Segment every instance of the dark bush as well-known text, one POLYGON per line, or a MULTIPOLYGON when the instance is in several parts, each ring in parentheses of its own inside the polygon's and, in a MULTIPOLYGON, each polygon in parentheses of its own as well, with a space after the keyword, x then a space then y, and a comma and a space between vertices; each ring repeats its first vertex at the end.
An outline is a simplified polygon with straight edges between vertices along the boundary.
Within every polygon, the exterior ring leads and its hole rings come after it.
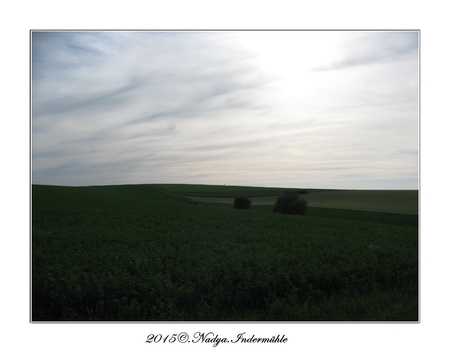
POLYGON ((244 196, 239 196, 241 197, 236 197, 234 200, 234 208, 241 209, 250 209, 250 206, 252 202, 249 198, 244 196))
POLYGON ((283 195, 278 198, 274 206, 273 212, 276 212, 285 214, 298 215, 305 215, 307 206, 307 201, 302 198, 299 198, 299 193, 295 191, 288 191, 283 195))

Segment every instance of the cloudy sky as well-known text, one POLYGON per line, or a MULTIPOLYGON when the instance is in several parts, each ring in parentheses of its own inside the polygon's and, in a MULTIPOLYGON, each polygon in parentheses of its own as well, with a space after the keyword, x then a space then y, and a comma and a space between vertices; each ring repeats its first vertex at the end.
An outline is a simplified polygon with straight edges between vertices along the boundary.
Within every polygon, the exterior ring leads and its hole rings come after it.
POLYGON ((219 184, 319 188, 383 189, 417 189, 419 169, 419 55, 418 32, 298 31, 132 32, 125 31, 99 32, 32 32, 32 183, 37 184, 66 185, 89 185, 155 183, 219 184))

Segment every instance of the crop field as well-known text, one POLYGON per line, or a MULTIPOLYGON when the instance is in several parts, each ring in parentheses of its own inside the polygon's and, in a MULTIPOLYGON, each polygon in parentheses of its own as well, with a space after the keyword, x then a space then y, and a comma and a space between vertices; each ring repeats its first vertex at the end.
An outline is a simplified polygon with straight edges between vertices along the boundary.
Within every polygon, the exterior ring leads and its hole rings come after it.
POLYGON ((31 218, 32 284, 32 321, 356 321, 417 321, 419 317, 419 238, 416 214, 411 210, 418 209, 417 198, 393 193, 382 197, 398 212, 384 213, 379 208, 387 206, 365 193, 366 204, 372 202, 377 212, 362 212, 350 191, 308 190, 306 197, 316 197, 323 207, 311 207, 305 216, 295 216, 272 213, 270 205, 256 203, 248 210, 235 210, 231 204, 207 202, 192 203, 193 196, 219 199, 240 196, 272 198, 282 194, 287 189, 196 185, 127 185, 82 187, 32 186, 31 218), (339 203, 339 192, 354 204, 353 209, 324 208, 324 206, 339 203))
MULTIPOLYGON (((359 211, 414 215, 418 215, 418 190, 321 190, 321 193, 316 190, 305 190, 309 193, 301 196, 307 201, 310 207, 359 211)), ((200 191, 192 192, 187 188, 184 192, 179 187, 177 195, 183 195, 197 201, 214 203, 233 204, 234 196, 223 196, 227 194, 219 190, 215 191, 214 189, 209 190, 205 187, 203 192, 200 191)), ((245 189, 243 186, 241 190, 236 190, 236 195, 248 196, 253 205, 273 205, 279 195, 283 193, 286 189, 268 189, 265 196, 258 196, 265 191, 259 190, 245 189)), ((160 187, 165 190, 170 190, 170 187, 165 187, 160 187)))
POLYGON ((279 188, 251 187, 243 186, 210 185, 197 185, 175 184, 161 184, 157 186, 161 189, 176 195, 199 197, 224 197, 233 198, 239 196, 267 196, 280 195, 287 189, 279 188))
POLYGON ((354 210, 359 211, 380 212, 387 213, 413 215, 418 215, 418 190, 340 190, 338 191, 331 191, 320 193, 312 193, 305 196, 311 207, 354 210))

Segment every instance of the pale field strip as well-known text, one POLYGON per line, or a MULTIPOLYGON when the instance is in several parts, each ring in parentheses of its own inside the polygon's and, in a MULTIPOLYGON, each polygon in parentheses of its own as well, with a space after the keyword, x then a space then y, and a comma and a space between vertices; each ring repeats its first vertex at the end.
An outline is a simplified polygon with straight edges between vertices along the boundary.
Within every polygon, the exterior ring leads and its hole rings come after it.
MULTIPOLYGON (((388 190, 384 191, 372 190, 340 190, 338 191, 332 191, 299 195, 307 200, 310 207, 337 209, 387 213, 411 215, 418 215, 418 190, 388 190)), ((206 203, 234 204, 234 197, 197 197, 187 196, 193 200, 206 203)), ((252 201, 252 205, 272 205, 276 202, 277 196, 264 196, 262 197, 254 196, 248 198, 252 201)))

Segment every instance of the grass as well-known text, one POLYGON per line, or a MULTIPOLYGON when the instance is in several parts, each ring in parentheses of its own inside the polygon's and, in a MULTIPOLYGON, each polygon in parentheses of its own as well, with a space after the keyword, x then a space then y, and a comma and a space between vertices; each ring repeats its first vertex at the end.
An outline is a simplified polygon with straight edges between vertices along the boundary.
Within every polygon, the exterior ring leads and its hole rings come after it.
MULTIPOLYGON (((276 187, 263 187, 241 186, 215 185, 187 184, 158 184, 157 187, 161 190, 163 190, 175 195, 179 195, 197 197, 216 197, 220 198, 225 197, 234 198, 240 196, 254 197, 267 196, 278 196, 291 189, 276 187)), ((308 189, 308 193, 314 193, 327 191, 329 190, 317 189, 308 189)))
MULTIPOLYGON (((57 187, 32 185, 32 320, 59 320, 234 321, 294 320, 305 321, 357 321, 361 320, 418 321, 418 228, 411 224, 390 224, 375 214, 370 222, 357 216, 370 214, 365 212, 319 209, 309 209, 306 216, 291 216, 273 213, 262 205, 246 210, 237 210, 228 205, 220 204, 208 207, 189 204, 186 193, 229 196, 239 191, 259 196, 280 190, 267 191, 262 188, 199 186, 130 185, 91 187, 57 187)), ((400 216, 391 214, 395 222, 400 216)))
MULTIPOLYGON (((308 201, 308 216, 371 222, 405 226, 418 227, 418 190, 330 190, 308 189, 306 194, 300 195, 308 201)), ((174 192, 178 195, 201 203, 214 204, 218 206, 232 206, 235 196, 248 196, 252 202, 251 209, 265 211, 271 211, 278 196, 290 189, 282 188, 243 187, 225 186, 169 184, 167 185, 157 185, 160 189, 169 192, 174 192)))
POLYGON ((386 213, 412 215, 418 215, 418 190, 340 190, 338 191, 329 191, 321 193, 313 193, 305 195, 305 198, 311 207, 321 208, 342 209, 358 211, 379 212, 386 213))
MULTIPOLYGON (((320 190, 307 190, 308 193, 300 196, 308 201, 308 206, 316 208, 339 209, 346 210, 411 215, 418 215, 418 190, 320 190)), ((230 187, 230 191, 225 187, 213 187, 196 185, 187 187, 183 190, 182 185, 161 185, 160 188, 167 191, 176 190, 176 195, 181 195, 202 202, 232 204, 235 197, 240 196, 248 196, 252 201, 252 205, 273 205, 279 195, 283 194, 287 189, 236 187, 230 187)))

